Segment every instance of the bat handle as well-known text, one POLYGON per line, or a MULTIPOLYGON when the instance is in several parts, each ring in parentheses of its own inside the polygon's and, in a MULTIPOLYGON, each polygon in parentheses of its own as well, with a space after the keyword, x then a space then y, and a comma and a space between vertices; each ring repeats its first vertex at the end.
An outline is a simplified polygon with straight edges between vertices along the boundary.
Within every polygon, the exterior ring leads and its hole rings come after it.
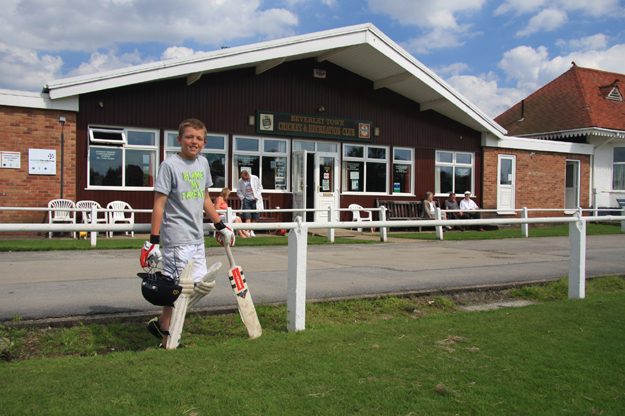
POLYGON ((235 263, 231 250, 230 246, 229 245, 225 245, 226 253, 227 254, 230 265, 231 268, 236 266, 235 263))

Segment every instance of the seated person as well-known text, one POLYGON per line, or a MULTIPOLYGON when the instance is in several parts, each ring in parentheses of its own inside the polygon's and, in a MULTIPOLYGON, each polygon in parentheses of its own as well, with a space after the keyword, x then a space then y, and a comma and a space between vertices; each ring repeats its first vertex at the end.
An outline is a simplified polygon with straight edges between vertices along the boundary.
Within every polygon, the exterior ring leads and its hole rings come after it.
MULTIPOLYGON (((451 192, 448 199, 445 200, 444 205, 444 210, 459 210, 458 202, 457 202, 455 193, 451 192)), ((468 214, 460 212, 447 213, 450 219, 467 219, 469 218, 468 214)), ((454 228, 462 230, 460 231, 465 231, 464 227, 458 226, 454 228)))
MULTIPOLYGON (((224 210, 228 208, 227 198, 228 198, 231 192, 229 188, 225 187, 227 188, 223 188, 219 196, 214 200, 214 205, 217 210, 224 210)), ((239 238, 249 238, 250 236, 247 231, 243 230, 237 230, 239 238)), ((233 219, 233 223, 242 223, 241 218, 235 215, 234 214, 233 219)), ((220 218, 225 222, 225 215, 220 213, 220 218)))
MULTIPOLYGON (((435 208, 436 210, 435 204, 433 200, 433 192, 426 192, 425 196, 425 200, 423 200, 422 205, 422 218, 431 219, 435 219, 435 208)), ((449 225, 442 228, 445 230, 450 230, 452 229, 449 225)), ((446 219, 445 213, 441 213, 441 219, 446 219)))
MULTIPOLYGON (((475 210, 479 210, 478 206, 471 198, 471 191, 466 191, 464 195, 464 199, 460 203, 460 209, 463 210, 470 211, 475 210)), ((475 219, 480 219, 480 213, 472 213, 468 212, 467 214, 470 218, 475 219)), ((484 231, 484 229, 479 226, 478 231, 484 231)))

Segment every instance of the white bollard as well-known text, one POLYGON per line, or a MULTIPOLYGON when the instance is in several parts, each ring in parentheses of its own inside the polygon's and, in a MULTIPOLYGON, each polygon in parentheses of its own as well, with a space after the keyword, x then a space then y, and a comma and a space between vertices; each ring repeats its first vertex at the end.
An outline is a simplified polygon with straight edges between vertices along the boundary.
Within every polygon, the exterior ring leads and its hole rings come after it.
MULTIPOLYGON (((436 233, 436 237, 437 239, 442 241, 443 239, 443 227, 441 226, 437 226, 435 227, 436 233)), ((442 218, 441 212, 440 208, 436 207, 435 210, 435 219, 439 222, 442 218)))
MULTIPOLYGON (((91 208, 91 224, 96 226, 97 222, 97 208, 94 204, 91 208)), ((98 233, 97 231, 95 232, 91 232, 90 235, 90 246, 92 247, 96 247, 97 237, 98 233)))
POLYGON ((288 270, 287 293, 287 331, 300 331, 305 329, 306 288, 307 248, 307 244, 308 226, 301 223, 301 217, 296 217, 299 227, 290 231, 288 235, 288 270))
MULTIPOLYGON (((621 232, 625 232, 625 221, 621 221, 621 232)), ((625 209, 622 209, 621 212, 621 216, 625 216, 625 209)))
MULTIPOLYGON (((328 228, 328 242, 334 243, 335 241, 335 230, 333 227, 329 227, 331 228, 328 228)), ((333 221, 334 223, 334 209, 331 205, 328 208, 328 222, 332 223, 333 221)))
POLYGON ((581 299, 585 298, 586 258, 586 221, 581 221, 582 213, 581 207, 576 214, 578 221, 569 223, 570 256, 569 261, 569 299, 581 299))
MULTIPOLYGON (((383 242, 387 242, 387 228, 385 227, 381 227, 380 230, 380 241, 383 242)), ((386 221, 386 207, 383 205, 379 211, 380 221, 386 221)))
MULTIPOLYGON (((524 237, 528 237, 529 235, 529 224, 525 223, 526 224, 521 224, 521 228, 522 236, 524 237)), ((523 207, 522 216, 524 219, 528 218, 528 211, 527 207, 523 207)))

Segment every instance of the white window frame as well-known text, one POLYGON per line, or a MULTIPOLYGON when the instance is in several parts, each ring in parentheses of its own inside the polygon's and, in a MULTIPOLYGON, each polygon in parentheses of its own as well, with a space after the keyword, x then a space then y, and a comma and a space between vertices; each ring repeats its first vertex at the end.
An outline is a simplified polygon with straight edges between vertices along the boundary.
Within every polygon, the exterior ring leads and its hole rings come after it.
POLYGON ((259 156, 259 179, 262 185, 263 174, 262 170, 263 162, 263 157, 284 157, 286 160, 285 175, 286 185, 285 189, 263 189, 262 193, 290 193, 291 185, 290 170, 291 154, 290 150, 291 144, 291 140, 283 138, 271 137, 264 137, 240 135, 234 135, 232 143, 232 155, 231 168, 233 173, 232 178, 232 184, 231 189, 236 193, 238 185, 239 176, 238 168, 235 164, 235 156, 239 155, 246 156, 259 156), (245 151, 236 149, 236 143, 237 139, 249 139, 258 141, 258 151, 245 151), (285 143, 285 152, 264 152, 264 143, 267 141, 277 141, 285 143))
POLYGON ((624 191, 625 189, 620 189, 614 188, 614 179, 615 171, 614 167, 617 165, 625 165, 625 161, 623 162, 615 162, 614 159, 615 154, 617 148, 625 149, 625 146, 614 146, 612 152, 612 182, 611 187, 613 191, 624 191))
POLYGON ((302 149, 295 149, 297 143, 312 143, 315 145, 315 149, 311 151, 308 152, 313 153, 319 152, 323 153, 328 153, 328 154, 332 153, 338 155, 339 155, 340 150, 341 148, 340 143, 334 142, 328 142, 322 141, 322 142, 311 140, 293 140, 293 149, 294 151, 302 149), (320 150, 319 147, 320 144, 328 145, 332 145, 336 146, 336 151, 332 152, 324 151, 326 150, 320 150))
POLYGON ((148 187, 126 186, 126 151, 139 150, 145 150, 154 152, 153 183, 155 183, 158 173, 159 164, 158 161, 159 154, 160 132, 158 129, 150 129, 127 127, 106 127, 88 126, 88 141, 87 145, 88 149, 87 162, 87 181, 86 190, 106 190, 129 191, 154 191, 154 186, 148 187), (99 185, 91 185, 91 159, 92 149, 121 149, 122 157, 121 164, 122 168, 121 186, 99 185), (154 145, 134 145, 128 143, 128 132, 146 132, 154 135, 154 145), (94 137, 94 132, 120 133, 122 140, 113 140, 99 139, 94 137))
MULTIPOLYGON (((228 183, 228 168, 227 170, 229 136, 226 134, 221 134, 208 132, 206 136, 218 137, 223 139, 224 146, 223 149, 209 148, 204 148, 200 154, 218 154, 223 155, 224 165, 224 187, 226 187, 228 183)), ((168 144, 168 137, 171 135, 177 138, 180 132, 172 130, 166 130, 164 133, 164 159, 166 159, 172 155, 172 153, 178 153, 181 148, 178 144, 174 146, 168 144)), ((211 186, 208 191, 220 192, 223 187, 211 186)))
POLYGON ((389 184, 390 146, 378 145, 368 145, 357 143, 343 143, 342 149, 341 174, 342 179, 341 190, 341 194, 350 195, 389 195, 389 184), (371 192, 367 191, 367 185, 366 181, 367 173, 367 162, 372 163, 383 163, 386 165, 385 174, 386 175, 385 188, 385 192, 371 192), (363 162, 364 169, 362 181, 363 180, 365 190, 363 192, 353 191, 346 191, 349 178, 346 169, 345 162, 363 162), (369 157, 368 153, 369 148, 378 148, 385 149, 385 159, 371 158, 369 157), (363 157, 345 156, 347 146, 352 147, 363 147, 363 157))
POLYGON ((393 147, 392 152, 393 158, 391 170, 391 178, 393 185, 392 191, 392 195, 403 196, 414 196, 414 179, 415 175, 414 164, 414 158, 415 152, 413 148, 397 147, 393 147), (410 165, 411 172, 410 173, 410 189, 408 193, 402 192, 394 193, 394 166, 397 165, 410 165), (410 160, 408 161, 395 159, 395 150, 410 151, 410 160))
POLYGON ((455 188, 455 173, 457 167, 471 167, 471 190, 472 195, 475 195, 475 152, 445 150, 436 150, 435 155, 435 197, 441 197, 448 196, 450 192, 441 192, 438 173, 436 172, 436 168, 441 167, 452 167, 453 176, 452 181, 452 191, 458 195, 463 195, 463 193, 459 194, 455 188), (457 154, 462 154, 471 155, 471 164, 457 163, 457 154), (444 162, 439 162, 438 153, 452 153, 452 163, 444 162))

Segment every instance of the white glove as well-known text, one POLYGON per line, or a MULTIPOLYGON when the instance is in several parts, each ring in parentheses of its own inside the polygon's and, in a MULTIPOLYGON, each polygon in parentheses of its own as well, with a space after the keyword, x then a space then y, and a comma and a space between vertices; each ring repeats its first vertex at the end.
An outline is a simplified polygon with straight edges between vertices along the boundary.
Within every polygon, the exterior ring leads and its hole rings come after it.
POLYGON ((218 230, 219 234, 217 234, 216 238, 217 242, 223 246, 227 245, 231 247, 234 246, 235 241, 235 237, 233 232, 229 225, 222 222, 215 224, 216 228, 222 226, 224 227, 218 230))
POLYGON ((153 244, 146 240, 141 251, 141 255, 140 260, 142 267, 156 267, 159 262, 161 261, 162 257, 159 247, 159 244, 153 244))

